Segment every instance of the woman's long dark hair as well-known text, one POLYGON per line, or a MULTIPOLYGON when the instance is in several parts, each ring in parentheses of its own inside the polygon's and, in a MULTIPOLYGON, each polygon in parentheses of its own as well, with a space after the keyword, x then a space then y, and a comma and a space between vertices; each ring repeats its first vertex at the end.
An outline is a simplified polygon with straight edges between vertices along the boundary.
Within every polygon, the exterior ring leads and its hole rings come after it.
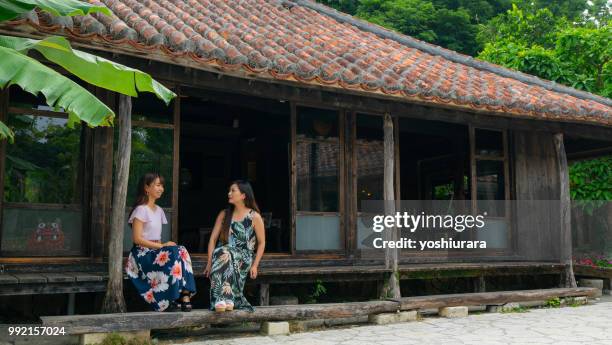
POLYGON ((147 204, 149 200, 148 195, 146 195, 145 186, 150 186, 158 177, 161 184, 164 185, 164 178, 160 174, 153 172, 148 172, 143 175, 140 179, 138 183, 137 190, 137 195, 131 209, 130 218, 132 214, 137 207, 144 204, 147 204))
MULTIPOLYGON (((243 180, 236 180, 231 183, 230 186, 235 184, 238 188, 241 193, 245 194, 244 202, 246 207, 260 213, 259 207, 258 207, 251 184, 247 181, 243 180)), ((225 215, 220 236, 221 243, 227 243, 229 236, 231 221, 235 207, 231 202, 225 210, 225 215)))

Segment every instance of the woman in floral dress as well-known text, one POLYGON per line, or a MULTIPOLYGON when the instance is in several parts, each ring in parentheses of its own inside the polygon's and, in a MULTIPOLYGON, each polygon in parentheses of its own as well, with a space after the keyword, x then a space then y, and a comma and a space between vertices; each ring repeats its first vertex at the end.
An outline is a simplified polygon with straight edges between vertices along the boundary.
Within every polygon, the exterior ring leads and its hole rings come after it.
POLYGON ((179 309, 183 311, 191 311, 191 304, 190 299, 196 292, 195 284, 190 256, 185 248, 171 241, 161 243, 162 224, 168 224, 163 209, 155 204, 156 200, 160 198, 164 190, 163 185, 163 177, 154 173, 147 173, 140 180, 138 187, 138 194, 128 222, 132 225, 134 247, 130 251, 126 266, 126 272, 141 296, 157 311, 174 311, 179 309))
POLYGON ((211 279, 210 296, 211 309, 220 312, 238 309, 254 310, 243 294, 244 285, 248 275, 253 279, 257 278, 258 268, 265 246, 265 235, 264 224, 257 205, 251 185, 245 181, 238 180, 231 184, 228 194, 228 206, 226 210, 221 211, 217 217, 208 246, 209 259, 204 274, 211 279), (257 246, 256 254, 253 253, 257 246))

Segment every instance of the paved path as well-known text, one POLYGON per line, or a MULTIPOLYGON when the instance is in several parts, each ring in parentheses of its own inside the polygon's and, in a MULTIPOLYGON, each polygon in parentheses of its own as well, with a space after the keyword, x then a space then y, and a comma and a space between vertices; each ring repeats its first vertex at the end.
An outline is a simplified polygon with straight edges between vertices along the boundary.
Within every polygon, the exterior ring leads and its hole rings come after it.
POLYGON ((466 318, 456 319, 449 319, 429 317, 419 321, 381 326, 360 326, 342 329, 335 329, 294 334, 287 336, 255 336, 218 340, 199 341, 186 343, 190 345, 277 345, 281 344, 296 345, 382 345, 411 344, 460 345, 467 344, 490 345, 524 345, 533 344, 578 345, 586 344, 593 345, 612 345, 612 301, 607 300, 593 305, 550 309, 531 309, 526 313, 487 313, 470 315, 466 318))

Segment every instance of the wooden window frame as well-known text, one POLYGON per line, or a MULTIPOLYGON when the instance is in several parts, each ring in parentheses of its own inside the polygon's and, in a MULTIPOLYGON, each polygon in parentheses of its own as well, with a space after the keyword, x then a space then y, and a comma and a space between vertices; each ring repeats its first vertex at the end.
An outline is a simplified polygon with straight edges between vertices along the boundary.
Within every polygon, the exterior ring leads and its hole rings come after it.
POLYGON ((345 148, 346 118, 348 113, 346 110, 332 107, 327 107, 316 104, 304 102, 291 102, 290 106, 291 110, 291 173, 291 203, 290 207, 291 215, 290 252, 291 256, 325 254, 338 254, 342 255, 346 254, 348 250, 347 243, 347 224, 346 219, 347 215, 346 208, 346 166, 345 161, 346 155, 345 148), (339 152, 339 162, 338 181, 339 185, 338 212, 297 211, 297 168, 296 164, 297 152, 297 143, 302 140, 297 140, 297 107, 303 107, 334 111, 337 112, 338 118, 339 152), (324 250, 297 250, 296 245, 297 217, 302 215, 335 216, 339 217, 340 244, 342 245, 342 249, 324 250))
POLYGON ((506 248, 489 249, 476 251, 465 251, 466 254, 495 255, 511 255, 515 252, 515 247, 513 235, 514 230, 510 203, 511 193, 510 159, 509 140, 508 128, 496 128, 484 126, 480 126, 477 124, 469 124, 468 131, 469 129, 470 177, 470 188, 471 206, 472 212, 477 213, 478 209, 477 188, 477 161, 496 161, 503 162, 504 184, 504 192, 505 204, 504 217, 488 217, 489 219, 502 220, 506 222, 508 231, 506 240, 507 246, 506 248), (476 129, 501 132, 502 136, 502 157, 489 156, 476 154, 476 129))
MULTIPOLYGON (((16 202, 8 202, 4 201, 4 195, 6 148, 6 139, 0 143, 0 246, 3 239, 3 215, 5 207, 16 208, 30 210, 65 210, 80 211, 81 215, 81 250, 77 251, 72 250, 63 252, 58 255, 47 256, 43 255, 23 255, 21 251, 0 251, 0 259, 15 258, 19 258, 25 260, 38 259, 42 257, 59 258, 84 258, 89 257, 91 250, 90 245, 91 235, 88 215, 85 211, 88 204, 86 197, 85 185, 89 181, 84 181, 79 187, 80 203, 72 204, 44 203, 16 202)), ((0 91, 0 121, 7 123, 10 114, 31 115, 37 117, 48 117, 53 118, 68 119, 68 113, 48 110, 30 109, 10 106, 10 92, 8 87, 0 91)), ((81 138, 79 141, 79 161, 81 162, 78 167, 82 176, 89 176, 85 172, 86 168, 86 156, 89 152, 84 152, 84 142, 89 140, 90 133, 83 127, 81 130, 81 138)))

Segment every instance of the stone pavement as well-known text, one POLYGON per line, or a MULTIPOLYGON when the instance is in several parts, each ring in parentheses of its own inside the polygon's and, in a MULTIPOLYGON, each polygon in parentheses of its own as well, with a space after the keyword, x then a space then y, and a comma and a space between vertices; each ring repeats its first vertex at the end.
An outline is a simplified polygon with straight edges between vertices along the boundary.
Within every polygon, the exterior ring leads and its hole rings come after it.
POLYGON ((277 345, 281 344, 296 345, 364 345, 427 344, 444 345, 448 344, 509 345, 545 344, 566 345, 612 345, 612 301, 608 297, 598 303, 586 306, 545 309, 531 309, 525 313, 494 313, 472 314, 465 318, 455 319, 447 319, 436 317, 427 317, 419 321, 380 326, 356 326, 348 328, 317 331, 292 334, 288 336, 247 336, 227 339, 190 342, 182 345, 277 345))

